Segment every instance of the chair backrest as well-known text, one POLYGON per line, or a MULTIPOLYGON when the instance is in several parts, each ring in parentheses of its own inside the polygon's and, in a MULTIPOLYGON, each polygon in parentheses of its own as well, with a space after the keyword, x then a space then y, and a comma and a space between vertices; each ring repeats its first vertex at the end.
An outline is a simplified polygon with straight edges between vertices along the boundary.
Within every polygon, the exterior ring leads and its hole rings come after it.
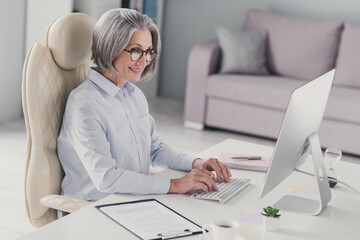
POLYGON ((41 198, 50 194, 60 194, 63 171, 57 156, 57 141, 68 96, 73 89, 86 79, 89 67, 93 65, 90 59, 91 55, 92 33, 96 20, 88 15, 76 13, 60 16, 49 26, 46 35, 46 46, 36 42, 28 52, 23 68, 22 95, 23 108, 28 138, 26 171, 25 176, 25 192, 26 210, 30 221, 34 226, 39 227, 58 218, 56 210, 40 205, 41 198))

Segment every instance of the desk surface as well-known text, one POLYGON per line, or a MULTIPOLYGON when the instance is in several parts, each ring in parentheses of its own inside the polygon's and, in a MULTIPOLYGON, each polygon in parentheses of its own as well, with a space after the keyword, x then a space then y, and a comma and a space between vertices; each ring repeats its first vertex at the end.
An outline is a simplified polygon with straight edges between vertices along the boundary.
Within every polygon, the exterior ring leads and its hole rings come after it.
MULTIPOLYGON (((155 198, 200 225, 207 223, 220 218, 228 218, 239 220, 240 214, 258 214, 264 206, 272 205, 284 194, 288 194, 289 190, 284 185, 289 184, 298 184, 305 185, 312 191, 308 193, 300 193, 300 195, 312 197, 315 191, 313 178, 295 172, 263 199, 259 199, 262 184, 266 173, 236 170, 232 170, 233 177, 247 177, 252 179, 252 184, 235 197, 223 205, 215 202, 190 198, 189 196, 172 194, 139 196, 122 194, 113 194, 72 214, 51 223, 18 239, 63 239, 138 239, 134 235, 111 220, 94 208, 94 205, 150 198, 155 198)), ((259 237, 251 239, 327 239, 359 239, 358 229, 360 225, 360 211, 358 207, 360 202, 360 195, 342 186, 336 186, 332 191, 332 199, 326 208, 317 216, 311 216, 282 212, 279 232, 265 232, 261 223, 241 222, 239 227, 249 229, 259 237)), ((210 148, 199 154, 200 157, 216 157, 222 152, 238 152, 266 156, 270 156, 274 148, 271 147, 229 139, 210 148)), ((360 165, 348 162, 340 162, 336 168, 339 178, 354 187, 360 190, 360 183, 359 179, 360 165)), ((171 178, 184 176, 184 172, 169 170, 164 170, 159 176, 171 178)), ((307 171, 311 170, 311 161, 307 161, 302 168, 307 171)), ((182 238, 183 239, 204 239, 201 235, 182 238)), ((236 239, 243 239, 239 234, 236 239)))

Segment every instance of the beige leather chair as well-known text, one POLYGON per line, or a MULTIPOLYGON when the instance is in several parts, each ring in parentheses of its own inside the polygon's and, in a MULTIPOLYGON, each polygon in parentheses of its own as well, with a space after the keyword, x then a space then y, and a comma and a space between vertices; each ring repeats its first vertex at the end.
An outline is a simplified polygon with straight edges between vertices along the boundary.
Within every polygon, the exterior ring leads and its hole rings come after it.
POLYGON ((61 184, 63 176, 63 170, 57 156, 57 139, 60 129, 63 115, 69 93, 73 89, 86 79, 89 67, 93 64, 90 59, 91 55, 92 33, 96 20, 88 15, 77 13, 58 17, 48 28, 46 35, 46 46, 36 42, 28 52, 24 65, 22 85, 22 94, 23 108, 28 138, 27 159, 25 181, 25 190, 26 208, 29 219, 34 226, 39 227, 57 219, 57 210, 72 212, 88 204, 86 201, 59 195, 61 191, 61 184))

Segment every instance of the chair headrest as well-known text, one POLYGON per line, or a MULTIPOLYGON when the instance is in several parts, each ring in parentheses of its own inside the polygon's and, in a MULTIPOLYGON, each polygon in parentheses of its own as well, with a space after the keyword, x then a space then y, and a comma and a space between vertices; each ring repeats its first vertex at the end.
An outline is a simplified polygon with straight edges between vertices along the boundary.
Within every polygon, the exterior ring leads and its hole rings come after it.
POLYGON ((65 70, 72 70, 90 60, 91 56, 92 34, 97 19, 82 13, 73 13, 71 14, 65 15, 58 18, 48 27, 46 35, 46 45, 50 50, 54 59, 58 66, 65 70))

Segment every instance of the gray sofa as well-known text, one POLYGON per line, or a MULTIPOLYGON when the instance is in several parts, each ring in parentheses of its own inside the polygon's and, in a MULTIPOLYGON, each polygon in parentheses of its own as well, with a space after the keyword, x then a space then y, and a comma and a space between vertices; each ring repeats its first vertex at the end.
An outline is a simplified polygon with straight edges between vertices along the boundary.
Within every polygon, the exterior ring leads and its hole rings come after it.
POLYGON ((266 58, 269 75, 260 75, 237 73, 219 73, 222 62, 222 51, 217 41, 195 45, 189 54, 184 117, 186 127, 198 129, 208 126, 276 139, 278 135, 281 125, 292 90, 300 86, 306 82, 336 67, 336 74, 327 107, 319 132, 320 141, 323 147, 337 147, 347 153, 360 155, 360 74, 360 27, 352 24, 337 22, 314 21, 289 17, 257 10, 250 10, 248 14, 243 28, 248 31, 262 30, 267 32, 267 49, 266 58))

